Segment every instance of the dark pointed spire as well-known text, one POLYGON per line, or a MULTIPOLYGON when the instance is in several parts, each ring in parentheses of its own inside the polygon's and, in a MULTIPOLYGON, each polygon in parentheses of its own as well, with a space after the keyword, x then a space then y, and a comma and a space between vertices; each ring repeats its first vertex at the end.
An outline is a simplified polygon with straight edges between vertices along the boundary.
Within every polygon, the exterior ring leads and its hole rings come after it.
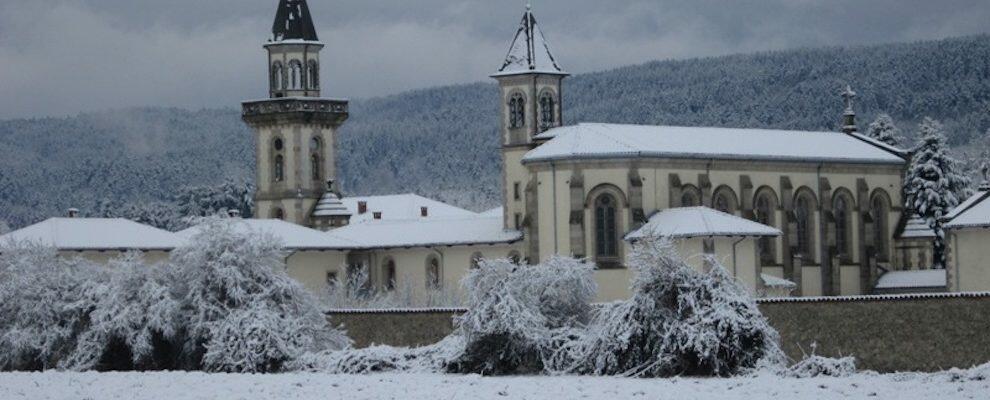
POLYGON ((538 25, 531 6, 527 4, 527 8, 505 60, 494 76, 499 76, 532 73, 567 75, 558 64, 551 51, 545 37, 538 25))
POLYGON ((318 41, 316 30, 309 9, 307 2, 304 0, 280 0, 273 27, 273 41, 295 40, 318 41))

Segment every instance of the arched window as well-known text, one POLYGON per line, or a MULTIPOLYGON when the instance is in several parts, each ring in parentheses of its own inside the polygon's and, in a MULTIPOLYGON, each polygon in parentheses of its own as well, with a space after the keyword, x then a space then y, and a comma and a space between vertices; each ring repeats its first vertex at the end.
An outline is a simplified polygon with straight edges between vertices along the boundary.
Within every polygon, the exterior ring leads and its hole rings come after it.
POLYGON ((520 128, 525 126, 525 100, 522 94, 517 93, 512 95, 509 104, 509 124, 512 129, 520 128))
POLYGON ((427 289, 434 290, 438 290, 442 288, 442 282, 441 267, 439 259, 435 256, 431 256, 427 258, 426 267, 426 283, 427 289))
POLYGON ((810 262, 813 254, 813 240, 814 234, 813 230, 814 222, 814 210, 815 208, 813 199, 808 195, 801 194, 796 198, 794 212, 796 221, 797 253, 803 256, 806 262, 810 262))
POLYGON ((478 269, 483 258, 483 255, 479 252, 472 254, 470 261, 470 268, 472 269, 478 269))
POLYGON ((285 218, 285 214, 283 209, 279 208, 274 208, 271 214, 272 218, 280 220, 284 220, 285 218))
POLYGON ((396 286, 396 265, 393 259, 390 258, 385 261, 383 268, 384 286, 384 290, 390 291, 395 290, 396 286))
POLYGON ((874 235, 872 244, 878 258, 882 260, 888 259, 887 229, 889 214, 889 202, 886 195, 878 192, 873 197, 871 204, 871 214, 873 221, 873 229, 874 235))
POLYGON ((841 259, 848 259, 851 255, 851 201, 848 195, 840 193, 835 198, 833 206, 833 216, 835 220, 835 242, 837 254, 841 259))
POLYGON ((508 258, 511 262, 515 264, 519 264, 522 260, 522 258, 519 252, 515 251, 511 251, 508 256, 508 258))
POLYGON ((292 60, 289 64, 289 89, 302 89, 304 86, 302 70, 302 65, 300 61, 296 60, 292 60))
POLYGON ((595 202, 595 219, 596 257, 607 261, 611 260, 613 261, 618 258, 618 232, 617 221, 618 217, 617 208, 617 200, 610 194, 603 194, 598 196, 595 202))
POLYGON ((724 186, 717 189, 713 198, 713 208, 719 211, 729 214, 734 214, 737 207, 737 202, 735 194, 729 187, 724 186))
POLYGON ((314 137, 311 139, 310 148, 311 154, 310 158, 311 164, 311 176, 314 181, 322 181, 322 140, 318 137, 314 137))
POLYGON ((284 144, 282 138, 275 138, 272 142, 272 180, 275 182, 283 182, 285 177, 284 171, 285 173, 284 157, 281 152, 284 150, 284 144))
POLYGON ((309 60, 308 65, 308 77, 309 87, 313 89, 319 89, 320 85, 319 76, 319 65, 316 60, 309 60))
POLYGON ((284 70, 281 62, 277 61, 272 65, 271 74, 272 72, 272 79, 271 86, 273 91, 284 90, 284 70))
POLYGON ((545 131, 556 126, 555 113, 555 99, 553 93, 547 91, 542 94, 539 101, 540 107, 540 132, 545 131))
POLYGON ((681 207, 696 207, 701 205, 701 196, 700 191, 695 186, 687 185, 682 188, 681 197, 680 199, 681 207))
MULTIPOLYGON (((758 193, 755 203, 755 211, 754 209, 755 222, 768 226, 774 226, 775 209, 777 208, 776 197, 769 190, 758 193)), ((761 261, 765 264, 773 264, 776 259, 776 253, 774 247, 774 238, 768 237, 761 237, 758 241, 758 249, 761 261)))

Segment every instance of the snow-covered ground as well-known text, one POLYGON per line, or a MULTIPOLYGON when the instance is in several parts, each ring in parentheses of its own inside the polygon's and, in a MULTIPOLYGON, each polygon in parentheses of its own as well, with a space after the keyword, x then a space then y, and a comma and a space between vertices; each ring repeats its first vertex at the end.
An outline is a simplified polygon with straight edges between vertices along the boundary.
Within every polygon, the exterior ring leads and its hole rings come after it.
POLYGON ((875 375, 863 374, 842 378, 785 379, 770 375, 748 378, 716 379, 697 379, 691 378, 655 379, 577 377, 534 377, 484 378, 479 376, 394 374, 368 375, 288 374, 272 375, 181 373, 0 373, 0 399, 9 400, 31 399, 99 400, 122 399, 163 400, 226 399, 236 400, 357 399, 604 399, 815 399, 986 399, 990 391, 990 381, 987 372, 970 372, 955 373, 875 375))

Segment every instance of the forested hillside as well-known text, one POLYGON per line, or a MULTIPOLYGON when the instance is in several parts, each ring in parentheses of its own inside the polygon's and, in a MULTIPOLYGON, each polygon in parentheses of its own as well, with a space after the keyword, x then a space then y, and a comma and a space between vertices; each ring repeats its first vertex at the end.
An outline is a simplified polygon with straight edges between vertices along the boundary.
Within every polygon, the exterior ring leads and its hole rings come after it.
MULTIPOLYGON (((913 137, 917 122, 926 115, 942 120, 954 146, 978 151, 986 148, 985 132, 990 128, 990 35, 927 42, 848 48, 807 49, 700 59, 658 62, 575 76, 567 80, 564 95, 566 124, 588 121, 656 124, 813 129, 836 129, 843 109, 838 92, 848 83, 858 92, 859 122, 863 130, 881 111, 891 114, 904 133, 913 137)), ((16 227, 62 213, 65 208, 77 207, 94 214, 102 199, 113 199, 115 203, 169 202, 183 186, 251 182, 254 168, 251 136, 231 104, 217 110, 133 109, 58 118, 0 121, 0 219, 16 227)), ((500 166, 496 128, 497 90, 491 82, 420 90, 387 97, 352 101, 351 117, 342 131, 340 165, 346 194, 415 192, 478 210, 498 204, 500 166)))

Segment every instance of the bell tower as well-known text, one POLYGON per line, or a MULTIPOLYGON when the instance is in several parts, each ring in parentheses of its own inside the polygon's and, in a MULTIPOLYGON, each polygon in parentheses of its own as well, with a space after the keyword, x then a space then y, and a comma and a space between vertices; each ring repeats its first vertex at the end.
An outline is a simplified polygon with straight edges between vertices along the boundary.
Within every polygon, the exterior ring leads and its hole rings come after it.
POLYGON ((321 98, 320 52, 324 46, 318 38, 306 0, 280 0, 272 31, 272 36, 264 47, 268 52, 267 63, 270 99, 244 102, 242 106, 242 119, 254 130, 257 163, 255 205, 257 218, 276 218, 303 225, 313 225, 312 213, 317 203, 325 193, 332 190, 326 183, 337 180, 336 157, 337 131, 348 117, 348 101, 321 98))
MULTIPOLYGON (((531 6, 527 7, 504 62, 492 77, 499 82, 500 104, 499 115, 503 162, 503 203, 505 207, 504 223, 506 228, 524 230, 528 241, 536 235, 535 224, 527 214, 527 205, 535 200, 535 185, 521 161, 525 154, 548 138, 539 136, 548 130, 562 125, 562 82, 568 75, 559 65, 552 53, 545 37, 539 27, 531 6)), ((534 254, 530 254, 531 259, 539 258, 534 254)))

